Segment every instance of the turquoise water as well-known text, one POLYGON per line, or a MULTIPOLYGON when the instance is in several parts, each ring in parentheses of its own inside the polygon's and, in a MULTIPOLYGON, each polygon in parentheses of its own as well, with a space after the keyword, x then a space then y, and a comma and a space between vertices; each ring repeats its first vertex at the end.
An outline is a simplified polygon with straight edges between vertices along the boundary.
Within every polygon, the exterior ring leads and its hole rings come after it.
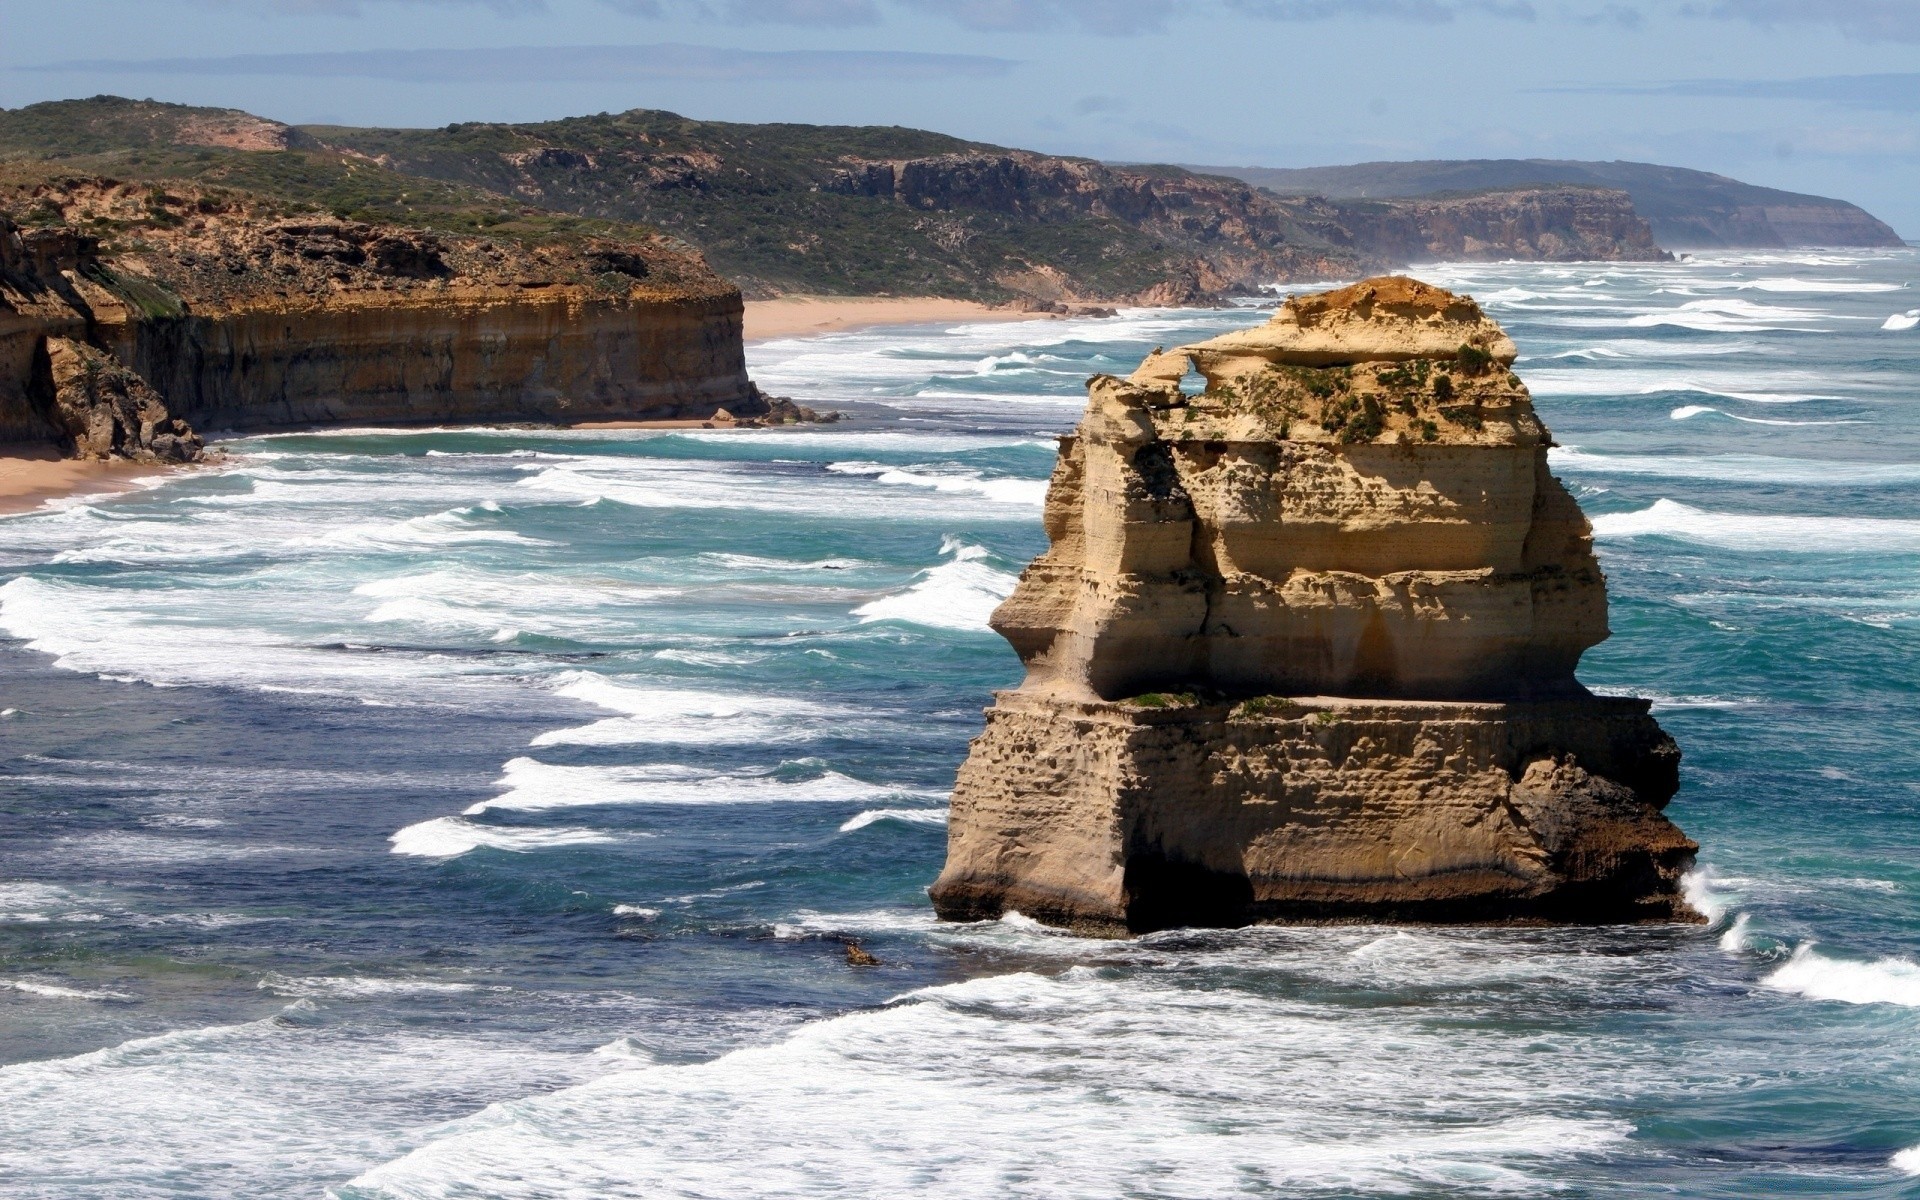
POLYGON ((0 522, 0 912, 0 1192, 41 1197, 1163 1196, 1896 1196, 1920 1192, 1920 317, 1915 253, 1715 256, 1655 267, 1440 266, 1420 275, 1477 294, 1523 347, 1521 370, 1560 443, 1551 460, 1594 519, 1616 631, 1581 667, 1591 687, 1648 696, 1687 754, 1674 816, 1703 846, 1694 892, 1716 920, 1708 929, 1268 929, 1084 941, 1021 920, 938 926, 923 895, 944 854, 944 794, 992 689, 1017 682, 1017 661, 984 620, 1035 551, 1053 437, 1076 420, 1088 373, 1129 369, 1144 351, 1262 320, 1259 311, 1131 311, 1118 318, 886 330, 753 346, 763 387, 855 415, 836 428, 753 432, 340 431, 229 440, 227 465, 0 522), (883 965, 847 967, 844 939, 858 938, 883 965))

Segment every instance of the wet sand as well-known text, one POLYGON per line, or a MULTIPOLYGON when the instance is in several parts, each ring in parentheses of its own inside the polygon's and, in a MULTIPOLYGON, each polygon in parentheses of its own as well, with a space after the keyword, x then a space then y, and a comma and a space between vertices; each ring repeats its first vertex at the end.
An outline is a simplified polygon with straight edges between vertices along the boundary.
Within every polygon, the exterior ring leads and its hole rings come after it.
POLYGON ((110 462, 64 459, 50 446, 0 444, 0 514, 23 512, 64 496, 130 490, 133 479, 168 470, 150 463, 110 462))

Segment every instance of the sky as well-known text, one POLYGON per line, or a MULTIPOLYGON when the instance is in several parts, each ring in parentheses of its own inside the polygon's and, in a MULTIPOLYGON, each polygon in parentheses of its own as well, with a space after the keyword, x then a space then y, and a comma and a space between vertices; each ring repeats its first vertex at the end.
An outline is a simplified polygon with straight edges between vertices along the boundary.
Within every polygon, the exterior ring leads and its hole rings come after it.
POLYGON ((713 120, 910 125, 1009 146, 1114 160, 1274 166, 1456 157, 1631 159, 1718 171, 1750 182, 1854 200, 1916 240, 1920 232, 1920 0, 58 0, 0 0, 0 107, 105 93, 236 108, 290 122, 424 127, 473 120, 526 121, 647 107, 713 120))

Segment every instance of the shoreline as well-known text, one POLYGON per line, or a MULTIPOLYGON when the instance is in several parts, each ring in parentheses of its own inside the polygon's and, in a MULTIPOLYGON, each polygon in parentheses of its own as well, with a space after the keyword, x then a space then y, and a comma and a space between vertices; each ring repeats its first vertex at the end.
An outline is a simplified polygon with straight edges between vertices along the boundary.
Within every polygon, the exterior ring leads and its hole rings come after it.
POLYGON ((979 302, 929 297, 887 297, 789 296, 744 302, 743 339, 750 342, 850 331, 881 326, 949 322, 992 322, 1054 319, 1054 314, 993 307, 979 302))
POLYGON ((51 446, 0 444, 0 516, 32 511, 49 502, 75 496, 116 493, 133 490, 133 479, 169 470, 164 465, 120 460, 106 461, 61 458, 51 446))
MULTIPOLYGON (((1056 319, 1054 314, 991 307, 979 302, 928 297, 888 297, 788 296, 744 302, 743 337, 747 342, 801 337, 887 326, 947 322, 997 322, 1056 319)), ((134 479, 172 469, 160 464, 61 458, 50 446, 0 443, 0 516, 29 512, 55 500, 86 495, 132 491, 134 479)), ((699 419, 631 419, 577 422, 562 428, 605 430, 732 428, 699 419)))

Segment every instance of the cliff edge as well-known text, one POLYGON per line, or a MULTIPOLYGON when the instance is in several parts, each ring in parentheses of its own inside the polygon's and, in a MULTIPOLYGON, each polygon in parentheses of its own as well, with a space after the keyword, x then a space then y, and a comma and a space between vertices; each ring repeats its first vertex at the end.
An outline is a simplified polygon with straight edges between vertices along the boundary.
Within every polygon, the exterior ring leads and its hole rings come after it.
POLYGON ((1081 426, 1063 441, 1045 509, 1050 545, 992 617, 1029 671, 1021 688, 1000 694, 955 783, 947 864, 931 894, 943 918, 986 918, 1014 909, 1049 922, 1103 932, 1294 919, 1642 921, 1692 919, 1678 884, 1697 847, 1659 812, 1677 788, 1679 752, 1638 699, 1593 697, 1574 677, 1581 653, 1607 636, 1605 588, 1584 514, 1547 468, 1549 437, 1512 365, 1515 345, 1471 300, 1406 278, 1387 277, 1288 302, 1267 325, 1148 357, 1130 377, 1095 376, 1081 426))
POLYGON ((539 243, 343 219, 228 189, 83 177, 39 180, 0 195, 0 441, 55 441, 73 454, 182 461, 199 453, 188 426, 204 432, 347 422, 576 421, 757 415, 767 405, 747 379, 741 335, 742 297, 695 254, 657 235, 555 237, 539 243))

